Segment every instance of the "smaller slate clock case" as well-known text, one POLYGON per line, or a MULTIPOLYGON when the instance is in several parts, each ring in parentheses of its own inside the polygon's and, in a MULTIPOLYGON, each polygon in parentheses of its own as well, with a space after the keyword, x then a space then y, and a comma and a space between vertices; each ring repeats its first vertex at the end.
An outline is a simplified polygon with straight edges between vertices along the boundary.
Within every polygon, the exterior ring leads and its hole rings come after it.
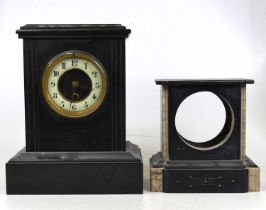
POLYGON ((260 173, 260 169, 246 154, 245 146, 246 138, 246 84, 251 84, 255 81, 246 79, 211 79, 189 80, 176 79, 169 80, 164 79, 160 80, 156 80, 156 84, 161 85, 162 94, 161 97, 161 103, 162 107, 161 112, 162 119, 161 138, 161 151, 151 157, 150 164, 151 191, 155 192, 178 193, 234 193, 259 191, 260 173), (193 94, 201 91, 205 91, 213 93, 220 99, 224 106, 226 114, 226 119, 223 128, 217 136, 210 140, 202 143, 197 143, 190 141, 179 134, 176 128, 175 121, 176 113, 181 103, 188 97, 193 94))
POLYGON ((25 111, 26 125, 26 146, 6 163, 6 184, 7 194, 128 194, 143 193, 143 167, 140 147, 125 140, 125 39, 131 31, 122 25, 104 25, 100 24, 92 25, 46 25, 26 25, 17 30, 19 37, 23 38, 24 50, 25 111), (46 66, 52 58, 64 52, 73 50, 88 53, 100 62, 106 72, 108 81, 107 93, 101 106, 93 113, 80 119, 63 117, 52 110, 46 102, 42 92, 42 78, 46 66))
POLYGON ((62 27, 59 34, 54 32, 45 36, 37 31, 34 34, 29 31, 35 26, 26 26, 18 30, 19 37, 24 39, 24 60, 26 123, 26 151, 121 151, 125 150, 125 39, 131 31, 119 26, 113 27, 118 32, 120 31, 119 37, 112 32, 108 34, 108 28, 105 28, 106 33, 102 32, 101 36, 95 34, 70 36, 62 32, 62 27), (72 50, 76 50, 88 53, 96 58, 103 66, 106 72, 108 80, 108 87, 107 94, 101 107, 94 113, 86 117, 78 119, 73 119, 61 116, 53 111, 48 105, 44 99, 42 92, 42 78, 45 67, 53 57, 63 52, 72 50))

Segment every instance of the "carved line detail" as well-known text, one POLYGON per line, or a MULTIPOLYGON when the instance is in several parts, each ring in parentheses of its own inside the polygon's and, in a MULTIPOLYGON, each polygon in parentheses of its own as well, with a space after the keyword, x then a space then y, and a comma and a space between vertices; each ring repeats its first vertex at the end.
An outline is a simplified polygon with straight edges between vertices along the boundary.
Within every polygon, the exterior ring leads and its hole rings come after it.
POLYGON ((176 180, 175 182, 178 184, 183 184, 187 185, 187 188, 191 188, 200 186, 203 188, 205 188, 209 186, 213 186, 215 187, 222 188, 224 184, 231 184, 236 182, 236 178, 227 179, 225 180, 223 176, 213 177, 203 177, 186 176, 186 178, 184 179, 176 180))

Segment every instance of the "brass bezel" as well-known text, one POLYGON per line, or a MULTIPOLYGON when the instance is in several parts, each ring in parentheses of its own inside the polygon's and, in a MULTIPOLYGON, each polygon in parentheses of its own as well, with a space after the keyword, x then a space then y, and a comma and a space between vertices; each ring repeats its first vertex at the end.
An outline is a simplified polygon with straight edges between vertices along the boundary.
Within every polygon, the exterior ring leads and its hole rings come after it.
POLYGON ((50 61, 49 62, 45 68, 44 71, 42 79, 42 89, 43 95, 45 99, 49 106, 50 107, 57 113, 63 116, 71 118, 79 118, 87 116, 91 114, 98 109, 103 102, 107 92, 107 87, 108 85, 106 71, 105 71, 103 66, 97 61, 97 59, 87 53, 79 51, 66 51, 56 56, 50 61), (48 79, 51 72, 55 66, 56 65, 60 62, 69 58, 79 58, 84 59, 90 62, 97 68, 100 73, 102 80, 102 90, 100 96, 99 96, 97 101, 91 106, 88 109, 80 111, 72 111, 66 110, 57 105, 53 100, 49 93, 48 88, 48 79))

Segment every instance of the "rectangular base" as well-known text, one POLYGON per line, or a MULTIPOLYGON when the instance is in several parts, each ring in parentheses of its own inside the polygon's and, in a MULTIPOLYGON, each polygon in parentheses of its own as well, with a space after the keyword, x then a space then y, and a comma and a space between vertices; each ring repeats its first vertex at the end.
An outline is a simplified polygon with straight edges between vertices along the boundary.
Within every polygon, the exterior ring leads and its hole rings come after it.
POLYGON ((140 149, 136 146, 127 141, 127 147, 125 152, 26 152, 23 150, 13 157, 6 165, 6 180, 7 194, 132 194, 143 193, 143 167, 140 149))
POLYGON ((151 191, 157 192, 176 193, 238 193, 255 191, 259 191, 259 184, 260 180, 259 175, 259 169, 247 156, 245 160, 171 160, 165 161, 161 159, 161 152, 152 157, 150 161, 151 171, 151 191))

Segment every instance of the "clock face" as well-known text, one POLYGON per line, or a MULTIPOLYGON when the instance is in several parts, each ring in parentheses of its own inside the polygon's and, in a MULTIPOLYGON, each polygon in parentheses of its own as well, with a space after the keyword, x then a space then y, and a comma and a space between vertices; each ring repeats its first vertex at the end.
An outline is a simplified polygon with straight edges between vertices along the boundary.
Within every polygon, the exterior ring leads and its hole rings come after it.
POLYGON ((55 57, 47 66, 44 72, 42 83, 43 93, 48 105, 59 114, 68 117, 77 118, 86 116, 92 113, 98 109, 102 103, 106 94, 107 88, 107 79, 105 71, 101 64, 93 57, 85 53, 78 51, 74 51, 72 52, 65 52, 55 57))

